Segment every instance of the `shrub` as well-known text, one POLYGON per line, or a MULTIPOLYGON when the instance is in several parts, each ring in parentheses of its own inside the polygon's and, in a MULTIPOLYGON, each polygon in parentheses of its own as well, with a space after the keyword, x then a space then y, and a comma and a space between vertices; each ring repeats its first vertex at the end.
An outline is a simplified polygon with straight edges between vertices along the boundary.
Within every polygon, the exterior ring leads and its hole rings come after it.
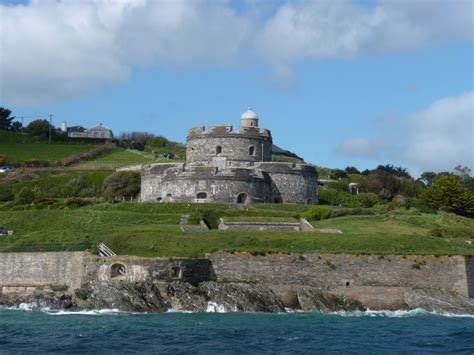
POLYGON ((22 188, 16 197, 16 201, 17 203, 22 205, 25 204, 30 204, 34 201, 36 197, 35 192, 31 189, 27 187, 23 187, 25 188, 22 188))
POLYGON ((6 162, 6 157, 7 159, 6 155, 0 154, 0 165, 4 165, 6 162))
POLYGON ((405 203, 401 206, 407 209, 414 208, 418 209, 420 212, 425 213, 432 214, 436 214, 436 212, 427 205, 420 199, 414 198, 407 198, 405 202, 405 203))
POLYGON ((27 160, 26 160, 21 163, 21 166, 24 167, 30 167, 28 168, 35 167, 47 167, 51 164, 49 162, 44 160, 40 160, 36 158, 31 159, 27 160))
POLYGON ((361 193, 357 195, 356 194, 355 199, 360 202, 361 207, 370 208, 374 206, 375 204, 379 202, 379 198, 376 194, 372 193, 361 193))
POLYGON ((331 210, 329 218, 333 218, 345 216, 358 215, 374 215, 375 213, 376 212, 369 208, 341 208, 339 209, 333 209, 331 210))
POLYGON ((335 189, 327 188, 329 189, 323 189, 319 190, 319 197, 320 203, 343 207, 351 207, 353 208, 358 207, 362 207, 362 198, 356 198, 358 197, 347 192, 339 191, 335 189))
POLYGON ((103 191, 102 195, 105 199, 110 201, 119 198, 132 198, 137 196, 140 191, 140 172, 123 172, 116 172, 106 178, 103 183, 103 191))
POLYGON ((202 219, 210 229, 217 229, 218 227, 220 215, 216 210, 212 210, 208 209, 210 210, 204 210, 202 214, 202 219))
POLYGON ((83 160, 90 160, 94 159, 99 156, 112 151, 117 150, 117 148, 116 144, 112 143, 107 143, 97 147, 93 150, 87 152, 74 155, 62 160, 61 163, 64 166, 68 166, 79 162, 83 160))
POLYGON ((14 199, 14 195, 11 189, 5 188, 7 187, 2 186, 2 187, 0 190, 0 201, 2 202, 11 201, 14 199))
POLYGON ((305 217, 308 221, 315 221, 327 219, 329 218, 331 212, 331 208, 327 206, 315 206, 311 208, 306 212, 305 217))
POLYGON ((66 207, 73 208, 77 208, 88 205, 93 204, 93 201, 89 199, 79 198, 70 198, 65 200, 63 205, 66 207))

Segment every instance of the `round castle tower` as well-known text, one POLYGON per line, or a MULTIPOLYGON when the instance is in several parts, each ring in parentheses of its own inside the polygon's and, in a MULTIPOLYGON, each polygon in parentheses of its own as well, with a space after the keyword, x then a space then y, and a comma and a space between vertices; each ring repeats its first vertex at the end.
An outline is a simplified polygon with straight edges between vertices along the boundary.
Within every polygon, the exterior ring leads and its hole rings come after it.
POLYGON ((271 131, 258 127, 258 115, 249 108, 241 116, 240 129, 235 132, 232 125, 210 125, 207 131, 204 126, 193 128, 188 132, 186 150, 186 163, 157 164, 143 165, 141 177, 141 201, 172 202, 209 202, 230 203, 275 202, 311 204, 317 203, 317 174, 314 167, 306 164, 280 163, 272 162, 272 140, 271 131))
POLYGON ((242 114, 241 118, 239 131, 234 131, 233 126, 229 125, 216 125, 210 126, 206 132, 205 127, 195 127, 190 130, 187 137, 186 164, 192 164, 213 165, 217 164, 221 165, 224 160, 227 164, 234 165, 266 161, 271 161, 272 149, 272 141, 271 132, 266 129, 260 129, 258 126, 258 117, 256 113, 249 108, 247 111, 242 114))

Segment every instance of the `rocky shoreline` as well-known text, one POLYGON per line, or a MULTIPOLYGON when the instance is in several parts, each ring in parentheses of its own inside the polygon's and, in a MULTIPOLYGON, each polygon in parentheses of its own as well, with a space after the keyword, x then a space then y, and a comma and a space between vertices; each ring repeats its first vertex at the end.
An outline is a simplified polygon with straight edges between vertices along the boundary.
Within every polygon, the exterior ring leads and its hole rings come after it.
MULTIPOLYGON (((35 291, 29 294, 9 294, 0 296, 0 305, 15 308, 27 303, 31 308, 45 308, 53 310, 89 310, 112 309, 130 312, 167 312, 171 311, 192 312, 205 312, 211 304, 227 312, 279 312, 296 311, 328 313, 342 311, 365 311, 369 308, 360 301, 306 286, 294 289, 295 299, 290 301, 280 297, 268 286, 244 283, 221 283, 213 281, 207 281, 195 286, 185 282, 142 282, 103 282, 74 290, 73 294, 59 290, 45 289, 35 291)), ((401 307, 385 309, 389 311, 423 309, 429 312, 457 314, 474 314, 474 300, 454 293, 420 289, 405 293, 405 304, 401 307)))

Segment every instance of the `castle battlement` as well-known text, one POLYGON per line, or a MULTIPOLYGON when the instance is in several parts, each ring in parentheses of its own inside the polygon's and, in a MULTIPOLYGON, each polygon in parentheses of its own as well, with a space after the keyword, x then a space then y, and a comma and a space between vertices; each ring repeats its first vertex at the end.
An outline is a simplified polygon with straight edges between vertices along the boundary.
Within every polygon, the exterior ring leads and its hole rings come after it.
POLYGON ((272 162, 272 138, 270 130, 259 128, 258 115, 249 108, 241 117, 239 130, 227 124, 194 127, 188 131, 186 150, 186 164, 155 164, 145 165, 142 170, 142 188, 141 193, 142 201, 170 202, 174 201, 189 202, 214 202, 233 203, 264 202, 282 202, 312 204, 317 202, 317 174, 314 167, 306 164, 280 163, 272 162))

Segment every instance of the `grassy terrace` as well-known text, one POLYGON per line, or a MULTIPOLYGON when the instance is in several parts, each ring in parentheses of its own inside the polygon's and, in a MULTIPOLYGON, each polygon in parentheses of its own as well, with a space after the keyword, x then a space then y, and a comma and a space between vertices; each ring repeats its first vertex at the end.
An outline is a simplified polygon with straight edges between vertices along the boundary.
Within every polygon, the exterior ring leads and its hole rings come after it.
POLYGON ((122 203, 118 204, 102 204, 74 209, 51 210, 0 210, 0 225, 16 231, 14 236, 0 238, 0 251, 57 250, 83 250, 103 241, 119 254, 149 256, 201 257, 210 252, 223 251, 246 251, 256 253, 283 252, 306 253, 311 252, 409 254, 451 255, 455 254, 474 255, 473 237, 474 221, 450 214, 430 215, 415 215, 401 212, 375 216, 349 216, 313 222, 317 228, 340 228, 345 234, 334 235, 306 232, 251 232, 211 230, 207 232, 194 234, 184 233, 180 230, 179 221, 181 214, 190 213, 197 209, 210 209, 233 220, 259 220, 266 217, 270 220, 292 220, 296 213, 304 213, 309 207, 286 205, 257 205, 245 212, 223 205, 163 204, 139 204, 122 203))

